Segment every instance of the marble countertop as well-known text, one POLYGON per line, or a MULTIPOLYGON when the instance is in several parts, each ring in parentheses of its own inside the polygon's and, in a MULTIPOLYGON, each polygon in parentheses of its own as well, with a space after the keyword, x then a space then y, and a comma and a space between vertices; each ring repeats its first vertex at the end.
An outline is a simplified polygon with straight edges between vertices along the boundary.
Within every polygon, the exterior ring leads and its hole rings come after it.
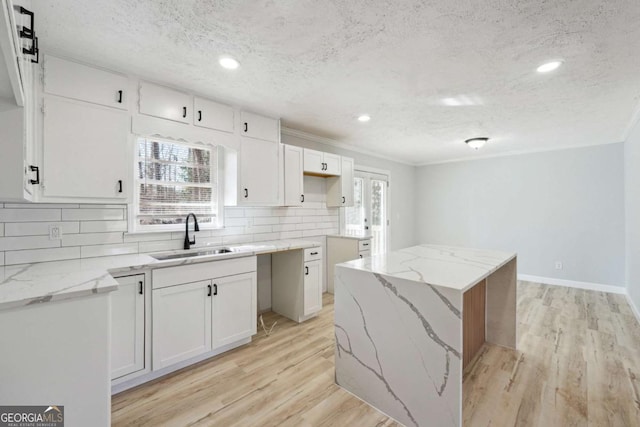
POLYGON ((357 236, 353 235, 348 235, 337 234, 333 235, 329 235, 326 237, 339 238, 357 240, 368 240, 372 238, 372 236, 370 235, 361 235, 357 236))
MULTIPOLYGON (((119 286, 113 277, 152 268, 158 268, 257 255, 289 250, 302 249, 321 246, 319 242, 291 239, 225 246, 232 249, 231 253, 201 256, 169 260, 158 260, 147 254, 124 255, 38 263, 0 267, 0 310, 43 303, 113 291, 119 286)), ((200 246, 191 250, 195 252, 208 248, 200 246)), ((185 251, 163 252, 163 254, 185 252, 185 251)))
POLYGON ((383 254, 339 264, 340 266, 398 278, 427 283, 433 285, 451 288, 463 292, 476 284, 516 257, 516 253, 435 245, 428 245, 424 244, 383 254))

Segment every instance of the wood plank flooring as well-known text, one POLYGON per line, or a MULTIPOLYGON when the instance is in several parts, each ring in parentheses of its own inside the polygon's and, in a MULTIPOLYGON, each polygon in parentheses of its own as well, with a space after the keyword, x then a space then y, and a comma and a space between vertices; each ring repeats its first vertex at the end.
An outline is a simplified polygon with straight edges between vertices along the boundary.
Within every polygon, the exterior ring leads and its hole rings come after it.
MULTIPOLYGON (((518 287, 519 351, 514 351, 486 344, 464 374, 464 426, 640 426, 640 328, 623 296, 522 282, 518 287)), ((114 396, 112 400, 112 424, 116 426, 148 425, 155 426, 398 426, 395 422, 341 389, 334 384, 333 300, 331 295, 324 294, 324 307, 319 317, 298 325, 273 313, 264 314, 265 323, 279 322, 268 338, 261 330, 251 344, 152 382, 114 396)))

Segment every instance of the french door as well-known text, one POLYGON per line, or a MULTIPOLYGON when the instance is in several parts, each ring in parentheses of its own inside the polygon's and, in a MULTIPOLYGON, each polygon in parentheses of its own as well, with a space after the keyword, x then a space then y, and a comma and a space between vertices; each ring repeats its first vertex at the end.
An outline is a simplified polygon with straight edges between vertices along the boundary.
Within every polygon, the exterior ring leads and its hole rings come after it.
POLYGON ((345 208, 342 221, 344 234, 358 236, 371 235, 372 245, 372 255, 380 254, 387 251, 388 231, 388 185, 389 179, 387 175, 357 170, 354 175, 354 206, 345 208))

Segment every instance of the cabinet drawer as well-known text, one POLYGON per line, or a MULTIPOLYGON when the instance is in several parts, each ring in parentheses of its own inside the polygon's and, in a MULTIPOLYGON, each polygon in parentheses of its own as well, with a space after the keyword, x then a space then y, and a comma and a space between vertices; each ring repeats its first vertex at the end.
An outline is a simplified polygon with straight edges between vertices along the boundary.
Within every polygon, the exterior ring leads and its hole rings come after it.
POLYGON ((123 75, 65 60, 46 55, 44 65, 44 89, 46 93, 116 108, 127 110, 128 88, 128 78, 123 75))
POLYGON ((371 248, 371 241, 369 240, 362 240, 360 241, 359 242, 359 251, 369 251, 371 248))
POLYGON ((152 271, 152 288, 157 289, 171 286, 179 284, 199 281, 245 273, 257 270, 257 262, 255 256, 250 256, 225 260, 199 263, 195 264, 163 268, 159 268, 152 271))
POLYGON ((193 103, 191 95, 166 87, 144 82, 140 82, 140 86, 139 113, 184 123, 190 123, 192 115, 192 107, 193 103))
POLYGON ((371 251, 369 250, 359 251, 359 258, 366 258, 371 256, 371 251))
POLYGON ((308 248, 304 250, 304 260, 305 262, 309 261, 318 260, 322 259, 322 248, 320 247, 316 247, 312 248, 308 248))

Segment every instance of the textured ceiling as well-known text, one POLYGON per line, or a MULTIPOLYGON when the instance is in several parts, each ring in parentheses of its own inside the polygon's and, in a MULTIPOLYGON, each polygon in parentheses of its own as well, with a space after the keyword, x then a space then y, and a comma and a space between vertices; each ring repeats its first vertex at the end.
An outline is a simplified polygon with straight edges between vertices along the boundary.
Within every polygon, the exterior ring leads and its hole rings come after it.
POLYGON ((170 0, 33 0, 42 50, 58 53, 185 88, 230 103, 282 118, 284 126, 313 133, 410 163, 421 163, 621 141, 640 98, 640 0, 433 0, 429 1, 333 0, 208 1, 170 0), (221 69, 217 61, 220 54, 229 54, 240 60, 241 68, 233 72, 221 69), (535 73, 535 68, 548 59, 563 59, 563 67, 547 75, 535 73), (464 145, 464 139, 488 135, 492 142, 477 152, 464 145), (370 113, 372 120, 364 124, 355 120, 360 113, 370 113))

